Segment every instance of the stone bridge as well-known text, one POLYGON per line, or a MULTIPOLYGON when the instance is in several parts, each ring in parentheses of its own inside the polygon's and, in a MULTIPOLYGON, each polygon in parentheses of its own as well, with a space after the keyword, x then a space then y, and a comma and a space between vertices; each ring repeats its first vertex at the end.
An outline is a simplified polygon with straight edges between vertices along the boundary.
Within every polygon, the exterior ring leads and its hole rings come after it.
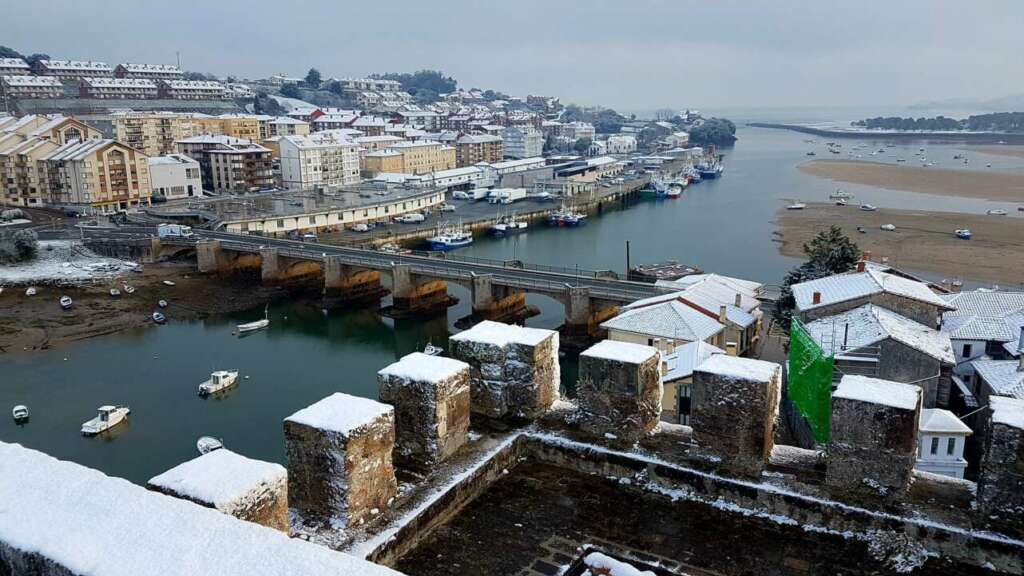
POLYGON ((145 261, 155 261, 194 252, 200 273, 220 273, 243 269, 258 270, 263 282, 285 282, 303 277, 322 276, 325 301, 348 302, 380 297, 385 289, 393 295, 392 312, 399 316, 432 310, 448 305, 447 282, 454 282, 471 292, 473 316, 480 319, 497 319, 524 308, 526 293, 543 294, 563 304, 567 327, 572 333, 595 334, 601 322, 614 315, 622 304, 665 292, 651 284, 620 280, 613 272, 576 271, 569 269, 525 264, 521 262, 462 258, 443 253, 396 254, 370 250, 262 237, 203 231, 193 238, 154 238, 152 228, 122 229, 115 231, 92 231, 90 245, 104 245, 106 253, 112 253, 111 246, 135 246, 127 255, 145 261))

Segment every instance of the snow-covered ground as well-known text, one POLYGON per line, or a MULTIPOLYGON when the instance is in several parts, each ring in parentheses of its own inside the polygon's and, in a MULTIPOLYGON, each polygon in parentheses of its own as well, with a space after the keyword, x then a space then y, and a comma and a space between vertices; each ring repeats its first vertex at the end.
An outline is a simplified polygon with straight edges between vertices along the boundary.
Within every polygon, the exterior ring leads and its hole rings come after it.
POLYGON ((52 241, 40 241, 37 257, 31 261, 8 265, 0 265, 0 286, 35 284, 75 284, 122 275, 131 271, 137 264, 117 259, 100 256, 84 248, 80 243, 66 240, 54 240, 52 241))

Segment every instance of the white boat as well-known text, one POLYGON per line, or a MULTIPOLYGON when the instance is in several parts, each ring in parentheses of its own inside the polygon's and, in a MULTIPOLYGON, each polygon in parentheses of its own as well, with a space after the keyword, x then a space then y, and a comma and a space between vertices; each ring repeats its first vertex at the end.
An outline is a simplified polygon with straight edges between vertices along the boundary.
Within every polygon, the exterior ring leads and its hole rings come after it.
POLYGON ((158 306, 161 308, 165 308, 168 306, 168 302, 165 300, 162 299, 158 301, 158 306))
POLYGON ((20 423, 28 421, 29 417, 29 412, 27 407, 23 405, 15 405, 12 410, 12 416, 15 422, 20 423))
POLYGON ((432 356, 437 356, 443 353, 443 348, 434 345, 429 341, 423 351, 424 354, 432 356))
POLYGON ((123 284, 123 289, 124 293, 129 294, 130 294, 134 293, 135 289, 134 287, 128 284, 123 284))
POLYGON ((787 211, 788 210, 801 210, 805 209, 807 205, 804 203, 798 203, 800 202, 786 206, 787 211))
POLYGON ((1007 215, 1007 211, 1006 210, 998 209, 992 209, 987 211, 988 216, 989 215, 998 215, 1003 216, 1007 215))
POLYGON ((117 298, 121 296, 121 292, 119 289, 115 288, 111 288, 109 291, 111 297, 117 298))
POLYGON ((204 454, 221 449, 225 446, 222 441, 216 438, 209 436, 202 436, 197 440, 196 447, 200 454, 204 454))
POLYGON ((175 286, 175 282, 174 282, 170 280, 164 280, 162 283, 167 286, 171 286, 171 287, 175 286))
POLYGON ((866 211, 877 211, 877 207, 873 205, 869 204, 862 204, 860 207, 861 210, 866 211))
POLYGON ((269 327, 268 308, 265 308, 265 315, 264 319, 259 320, 252 322, 240 324, 236 327, 238 335, 240 335, 264 329, 269 327))
POLYGON ((106 405, 98 408, 98 416, 86 422, 82 425, 81 432, 84 435, 91 436, 99 434, 112 428, 124 422, 131 411, 127 406, 118 406, 106 405))
POLYGON ((880 226, 880 229, 886 231, 895 231, 896 229, 895 225, 891 224, 884 224, 880 226))
POLYGON ((500 218, 491 228, 492 233, 499 235, 507 235, 526 231, 528 227, 528 223, 525 221, 516 219, 515 214, 514 214, 500 218))
POLYGON ((199 385, 197 393, 201 396, 207 396, 224 390, 232 386, 236 383, 238 375, 238 370, 219 370, 211 373, 210 378, 199 385))
POLYGON ((847 200, 842 198, 839 199, 834 203, 838 206, 846 206, 847 204, 847 200))
POLYGON ((972 238, 972 232, 968 229, 959 229, 955 230, 955 234, 958 238, 968 240, 972 238))
POLYGON ((156 311, 151 314, 152 320, 157 324, 166 324, 166 316, 160 312, 156 311))
POLYGON ((30 287, 26 289, 25 294, 27 296, 32 296, 36 295, 37 291, 38 290, 34 287, 30 287))
POLYGON ((60 298, 59 303, 62 309, 67 310, 71 309, 73 305, 73 301, 70 297, 65 295, 60 298))

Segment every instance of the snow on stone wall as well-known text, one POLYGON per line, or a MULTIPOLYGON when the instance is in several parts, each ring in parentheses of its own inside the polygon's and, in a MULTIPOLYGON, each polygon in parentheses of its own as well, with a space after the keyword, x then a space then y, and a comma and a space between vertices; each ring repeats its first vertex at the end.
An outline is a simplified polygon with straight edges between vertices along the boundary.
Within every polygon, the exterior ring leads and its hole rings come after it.
POLYGON ((640 345, 614 342, 612 347, 605 341, 597 344, 581 354, 579 360, 579 382, 577 388, 579 411, 577 421, 582 430, 593 435, 628 443, 634 442, 653 430, 660 418, 663 389, 660 367, 660 355, 656 349, 640 345))
POLYGON ((1018 535, 1024 534, 1024 527, 1021 519, 1024 518, 1024 400, 992 396, 990 408, 984 412, 983 435, 985 448, 980 465, 978 484, 978 495, 980 507, 984 515, 996 528, 1018 535))

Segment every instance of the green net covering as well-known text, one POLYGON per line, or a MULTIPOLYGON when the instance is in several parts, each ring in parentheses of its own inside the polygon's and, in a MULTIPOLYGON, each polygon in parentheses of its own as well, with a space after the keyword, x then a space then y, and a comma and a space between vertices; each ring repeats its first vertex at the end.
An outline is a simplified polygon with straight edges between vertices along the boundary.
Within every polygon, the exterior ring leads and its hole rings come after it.
POLYGON ((816 442, 826 443, 830 439, 831 395, 834 361, 831 356, 826 356, 822 349, 811 337, 800 322, 794 319, 792 323, 789 356, 788 394, 800 412, 809 423, 816 442))

